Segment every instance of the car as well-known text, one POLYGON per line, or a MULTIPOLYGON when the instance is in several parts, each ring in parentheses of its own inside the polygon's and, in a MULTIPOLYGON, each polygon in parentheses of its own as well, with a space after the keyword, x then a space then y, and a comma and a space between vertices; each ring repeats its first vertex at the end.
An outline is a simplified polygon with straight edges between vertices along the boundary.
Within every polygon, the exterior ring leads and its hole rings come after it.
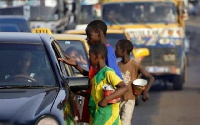
MULTIPOLYGON (((29 25, 28 19, 27 21, 23 16, 15 16, 3 15, 5 16, 0 16, 0 25, 16 25, 18 29, 19 30, 21 31, 19 32, 31 32, 29 25)), ((16 32, 15 28, 12 32, 16 32)))
MULTIPOLYGON (((115 46, 118 40, 122 39, 126 39, 131 41, 130 36, 123 30, 108 29, 107 32, 106 38, 108 42, 112 47, 115 51, 115 46)), ((149 50, 146 48, 141 48, 139 49, 134 49, 132 55, 131 53, 131 57, 135 59, 135 60, 140 62, 144 56, 148 56, 149 54, 149 50)), ((86 34, 85 30, 68 30, 64 33, 69 34, 86 34)), ((119 59, 116 60, 119 61, 119 59)))
POLYGON ((0 32, 20 32, 20 30, 18 26, 13 24, 3 24, 1 25, 0 26, 0 32))
POLYGON ((83 90, 88 89, 89 85, 89 81, 88 77, 78 76, 75 73, 72 69, 72 67, 58 60, 58 58, 65 58, 65 54, 64 52, 56 40, 51 35, 42 33, 3 32, 0 35, 0 58, 1 56, 0 63, 0 105, 0 124, 19 125, 49 125, 50 122, 53 125, 63 125, 78 124, 80 119, 80 111, 81 111, 75 91, 83 90))

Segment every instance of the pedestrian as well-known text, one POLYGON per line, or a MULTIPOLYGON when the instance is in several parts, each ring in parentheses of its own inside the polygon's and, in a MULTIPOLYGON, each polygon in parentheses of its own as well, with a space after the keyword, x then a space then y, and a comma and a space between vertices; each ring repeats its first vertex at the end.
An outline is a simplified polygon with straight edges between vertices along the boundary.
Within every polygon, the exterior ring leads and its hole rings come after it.
POLYGON ((115 123, 116 125, 120 125, 121 123, 119 115, 119 102, 111 103, 108 106, 109 101, 118 97, 122 96, 128 89, 126 85, 121 78, 117 75, 116 75, 115 71, 106 65, 106 63, 107 49, 105 45, 101 43, 97 43, 90 47, 89 55, 89 59, 91 66, 98 67, 99 70, 94 77, 91 82, 92 84, 91 94, 89 103, 89 107, 91 115, 90 122, 91 125, 112 125, 115 123), (109 95, 104 97, 104 93, 103 86, 105 85, 111 85, 115 90, 115 92, 109 95))
POLYGON ((132 52, 133 48, 133 44, 128 40, 126 40, 122 39, 118 41, 116 45, 116 49, 115 52, 116 56, 121 58, 121 60, 122 61, 118 62, 118 66, 119 66, 122 73, 123 79, 125 83, 128 87, 128 91, 122 96, 120 106, 120 117, 123 125, 131 125, 131 121, 134 109, 135 101, 136 97, 133 93, 133 89, 132 84, 134 80, 138 78, 138 76, 142 75, 142 77, 146 78, 148 82, 146 87, 144 91, 142 93, 142 99, 144 102, 148 100, 149 98, 148 92, 151 86, 154 81, 154 77, 147 72, 142 66, 142 65, 137 62, 133 60, 131 60, 130 53, 132 52))
MULTIPOLYGON (((117 64, 116 60, 116 56, 113 49, 108 43, 106 40, 107 26, 103 21, 99 20, 93 20, 87 25, 86 29, 87 41, 89 45, 90 46, 91 46, 96 43, 100 43, 105 44, 108 52, 106 58, 106 63, 108 67, 112 68, 121 79, 122 79, 121 71, 120 70, 117 64)), ((61 58, 59 58, 59 60, 64 62, 67 64, 74 66, 81 74, 85 76, 89 76, 90 79, 92 79, 98 70, 98 67, 96 67, 90 66, 90 70, 88 71, 85 70, 78 65, 75 60, 71 59, 70 57, 66 55, 67 60, 65 60, 61 58)), ((89 123, 89 119, 90 115, 88 106, 89 98, 90 96, 84 92, 81 91, 81 92, 76 93, 85 97, 84 101, 83 112, 81 121, 87 123, 89 123)), ((85 91, 90 94, 91 88, 87 90, 85 91)))

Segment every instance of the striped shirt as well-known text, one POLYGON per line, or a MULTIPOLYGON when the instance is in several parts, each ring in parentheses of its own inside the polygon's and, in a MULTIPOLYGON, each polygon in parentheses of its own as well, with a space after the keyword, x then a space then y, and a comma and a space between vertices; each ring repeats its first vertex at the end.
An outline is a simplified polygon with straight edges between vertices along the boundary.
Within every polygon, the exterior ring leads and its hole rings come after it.
POLYGON ((100 70, 95 76, 92 80, 92 87, 90 99, 89 103, 90 115, 91 113, 90 124, 93 125, 121 125, 121 123, 119 115, 119 103, 112 104, 108 104, 106 107, 102 108, 103 107, 98 107, 98 103, 103 99, 103 85, 108 84, 112 85, 114 89, 118 89, 116 87, 116 85, 122 81, 119 76, 117 76, 113 69, 110 68, 106 66, 100 70))

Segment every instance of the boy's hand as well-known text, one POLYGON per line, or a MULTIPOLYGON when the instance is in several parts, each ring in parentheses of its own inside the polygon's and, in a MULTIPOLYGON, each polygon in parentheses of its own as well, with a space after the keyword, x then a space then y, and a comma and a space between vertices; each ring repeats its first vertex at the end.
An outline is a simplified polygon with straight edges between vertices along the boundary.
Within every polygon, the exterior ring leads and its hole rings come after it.
POLYGON ((142 94, 142 99, 144 102, 148 100, 149 100, 149 96, 147 91, 143 91, 142 94))
POLYGON ((107 104, 108 100, 107 102, 106 98, 103 99, 97 104, 101 107, 106 107, 108 103, 107 104))
POLYGON ((75 60, 66 55, 65 54, 66 60, 62 59, 63 58, 58 58, 58 60, 63 62, 67 64, 72 66, 76 66, 77 64, 75 60))

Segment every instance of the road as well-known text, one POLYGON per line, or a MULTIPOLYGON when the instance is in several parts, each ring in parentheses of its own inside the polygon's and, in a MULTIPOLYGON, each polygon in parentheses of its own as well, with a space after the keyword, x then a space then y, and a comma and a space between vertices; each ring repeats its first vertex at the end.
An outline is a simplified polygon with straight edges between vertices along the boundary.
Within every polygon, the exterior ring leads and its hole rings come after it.
POLYGON ((190 64, 188 68, 187 69, 187 77, 186 81, 184 85, 184 89, 180 91, 176 91, 172 89, 172 85, 168 84, 166 89, 163 84, 161 85, 157 84, 153 86, 149 93, 151 99, 147 102, 142 102, 142 100, 139 101, 139 105, 135 107, 135 108, 132 121, 132 125, 200 125, 200 48, 199 50, 200 44, 200 30, 197 29, 195 25, 194 24, 192 28, 191 24, 190 26, 187 26, 187 34, 189 37, 191 41, 190 42, 190 64))

